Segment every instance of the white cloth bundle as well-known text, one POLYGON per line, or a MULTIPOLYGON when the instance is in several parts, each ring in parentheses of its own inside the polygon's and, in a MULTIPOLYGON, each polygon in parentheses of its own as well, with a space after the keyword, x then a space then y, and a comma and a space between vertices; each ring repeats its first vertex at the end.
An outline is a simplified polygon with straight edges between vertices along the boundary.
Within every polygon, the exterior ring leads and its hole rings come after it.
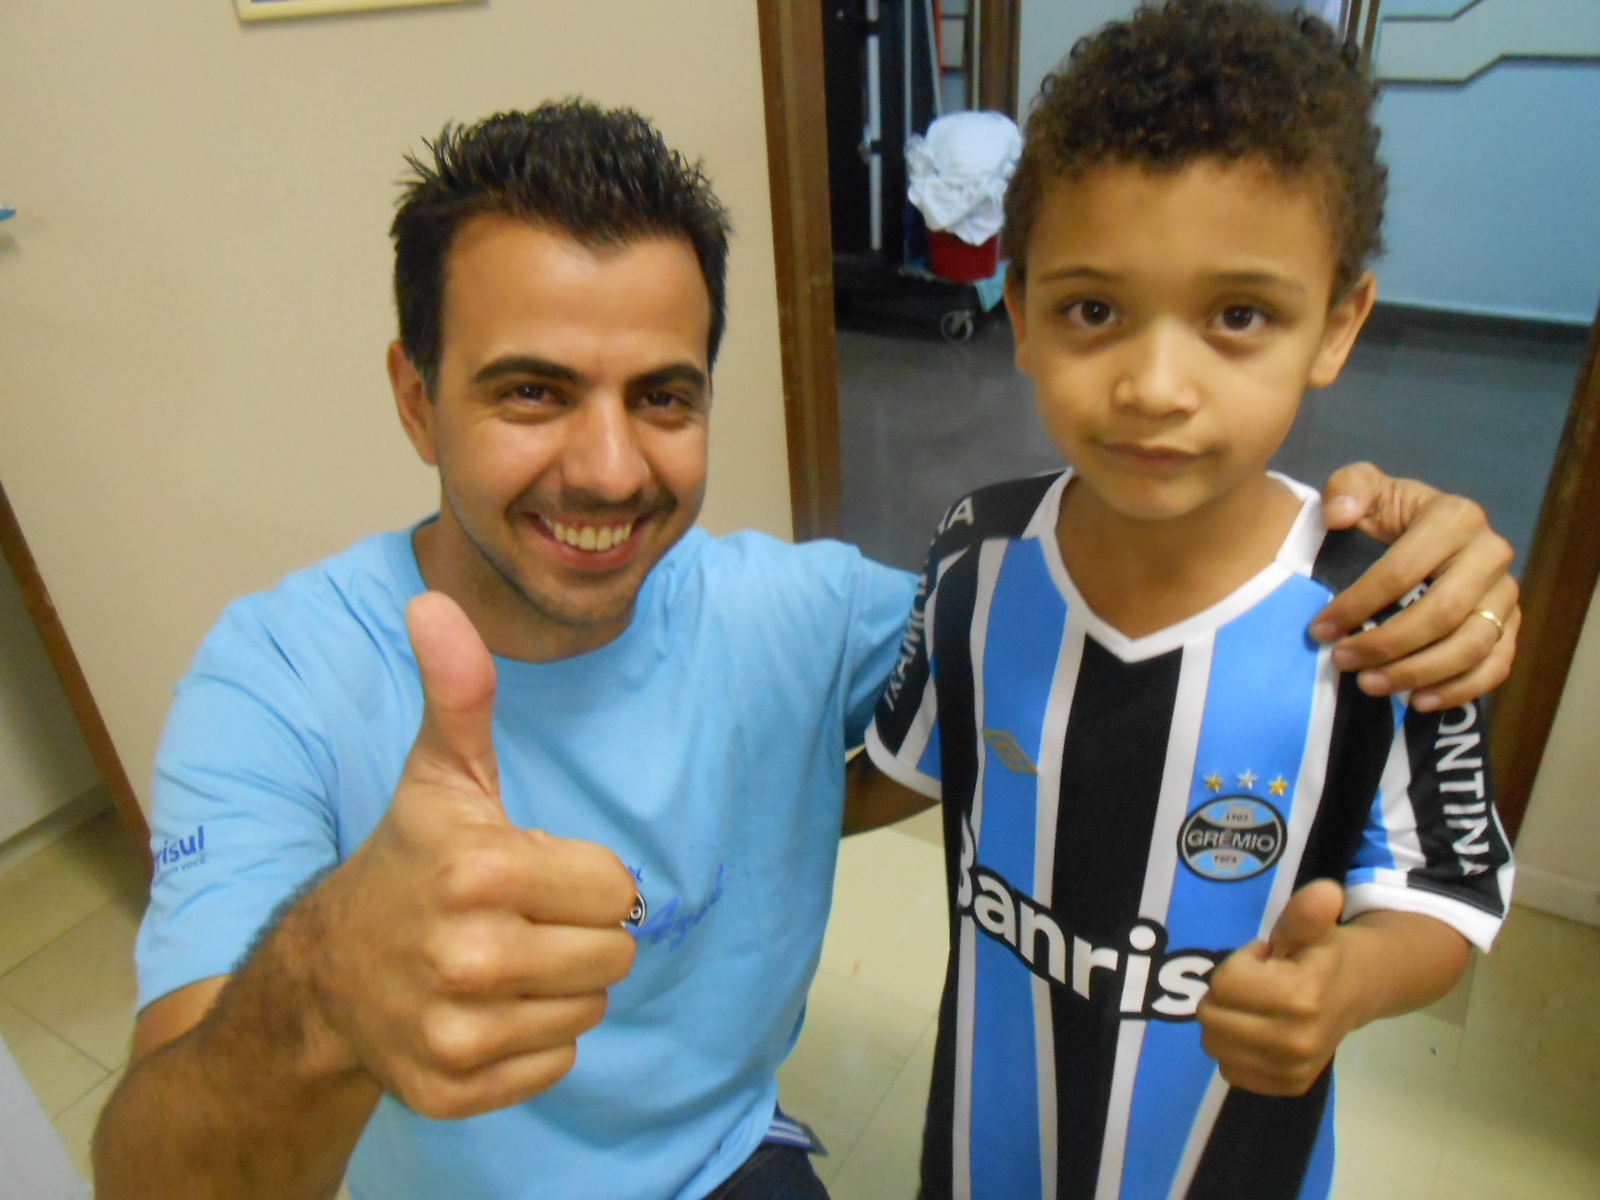
POLYGON ((933 121, 926 136, 912 136, 906 147, 909 199, 922 214, 930 230, 948 231, 971 245, 980 245, 998 232, 1003 222, 1003 196, 1021 149, 1021 134, 1011 118, 996 112, 960 112, 933 121))

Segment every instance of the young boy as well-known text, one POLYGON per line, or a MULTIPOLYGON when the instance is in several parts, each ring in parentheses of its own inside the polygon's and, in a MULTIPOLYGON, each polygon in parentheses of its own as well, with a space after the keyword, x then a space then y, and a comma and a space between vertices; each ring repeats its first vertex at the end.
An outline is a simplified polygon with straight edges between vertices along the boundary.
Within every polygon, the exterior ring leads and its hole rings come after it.
POLYGON ((1489 801, 1478 706, 1428 714, 1364 694, 1306 634, 1310 618, 1381 550, 1356 532, 1327 532, 1314 491, 1266 471, 1307 387, 1333 383, 1371 307, 1385 182, 1369 85, 1326 26, 1223 0, 1172 0, 1081 42, 1027 124, 1025 149, 1007 195, 1008 301, 1020 367, 1033 379, 1041 420, 1070 469, 978 490, 949 511, 934 542, 898 666, 867 738, 874 794, 896 813, 943 801, 953 933, 922 1157, 924 1198, 1325 1198, 1332 1177, 1332 1053, 1350 1030, 1440 998, 1463 972, 1471 945, 1489 947, 1510 898, 1510 855, 1489 801))

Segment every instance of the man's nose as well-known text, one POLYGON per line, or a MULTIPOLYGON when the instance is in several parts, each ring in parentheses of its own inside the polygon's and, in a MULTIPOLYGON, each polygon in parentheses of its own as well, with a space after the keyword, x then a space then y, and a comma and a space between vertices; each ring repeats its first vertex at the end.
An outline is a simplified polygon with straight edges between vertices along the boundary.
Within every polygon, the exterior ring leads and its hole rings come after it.
POLYGON ((1157 323, 1130 342, 1124 368, 1113 389, 1113 402, 1119 409, 1153 419, 1190 415, 1199 408, 1201 391, 1194 370, 1194 356, 1190 337, 1185 330, 1166 323, 1157 323))
POLYGON ((589 396, 582 401, 568 419, 562 466, 563 483, 567 489, 586 493, 609 503, 623 503, 644 490, 650 479, 650 469, 638 439, 638 430, 624 398, 612 396, 589 396))

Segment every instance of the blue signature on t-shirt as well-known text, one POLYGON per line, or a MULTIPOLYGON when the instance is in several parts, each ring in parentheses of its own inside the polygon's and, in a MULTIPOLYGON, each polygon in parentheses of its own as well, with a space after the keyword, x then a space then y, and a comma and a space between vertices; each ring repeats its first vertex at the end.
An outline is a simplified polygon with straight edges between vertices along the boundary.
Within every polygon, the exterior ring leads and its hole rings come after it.
POLYGON ((652 945, 658 945, 665 939, 668 951, 676 951, 681 947, 691 930, 702 921, 724 893, 725 864, 719 863, 713 889, 705 901, 696 909, 686 910, 678 898, 672 898, 658 911, 654 913, 634 931, 637 938, 649 940, 652 945))

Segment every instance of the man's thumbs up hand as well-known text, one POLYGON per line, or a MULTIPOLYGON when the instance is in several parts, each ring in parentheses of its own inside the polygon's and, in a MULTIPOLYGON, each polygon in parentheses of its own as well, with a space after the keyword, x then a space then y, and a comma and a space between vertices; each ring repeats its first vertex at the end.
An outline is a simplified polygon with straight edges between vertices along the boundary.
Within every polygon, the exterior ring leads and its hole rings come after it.
POLYGON ((509 1106, 548 1088, 573 1066, 578 1036, 598 1024, 605 1010, 605 989, 623 978, 631 967, 635 941, 621 926, 636 899, 633 878, 612 852, 598 845, 516 828, 502 806, 492 729, 495 682, 493 661, 465 613, 444 595, 428 593, 413 600, 406 617, 425 692, 423 719, 388 810, 368 840, 319 889, 323 925, 314 973, 321 1015, 357 1065, 415 1111, 434 1118, 457 1118, 509 1106))
POLYGON ((1305 1094, 1327 1065, 1342 1038, 1361 1023, 1359 999, 1346 967, 1340 914, 1344 903, 1343 889, 1331 880, 1317 880, 1293 895, 1278 919, 1268 941, 1252 943, 1235 952, 1216 969, 1198 1011, 1204 1049, 1217 1061, 1222 1075, 1232 1085, 1263 1094, 1285 1096, 1305 1094))
POLYGON ((491 732, 496 684, 494 662, 474 627, 459 606, 441 593, 427 592, 415 598, 406 609, 407 628, 422 680, 424 707, 421 724, 406 766, 407 777, 491 799, 500 816, 498 772, 491 732))

